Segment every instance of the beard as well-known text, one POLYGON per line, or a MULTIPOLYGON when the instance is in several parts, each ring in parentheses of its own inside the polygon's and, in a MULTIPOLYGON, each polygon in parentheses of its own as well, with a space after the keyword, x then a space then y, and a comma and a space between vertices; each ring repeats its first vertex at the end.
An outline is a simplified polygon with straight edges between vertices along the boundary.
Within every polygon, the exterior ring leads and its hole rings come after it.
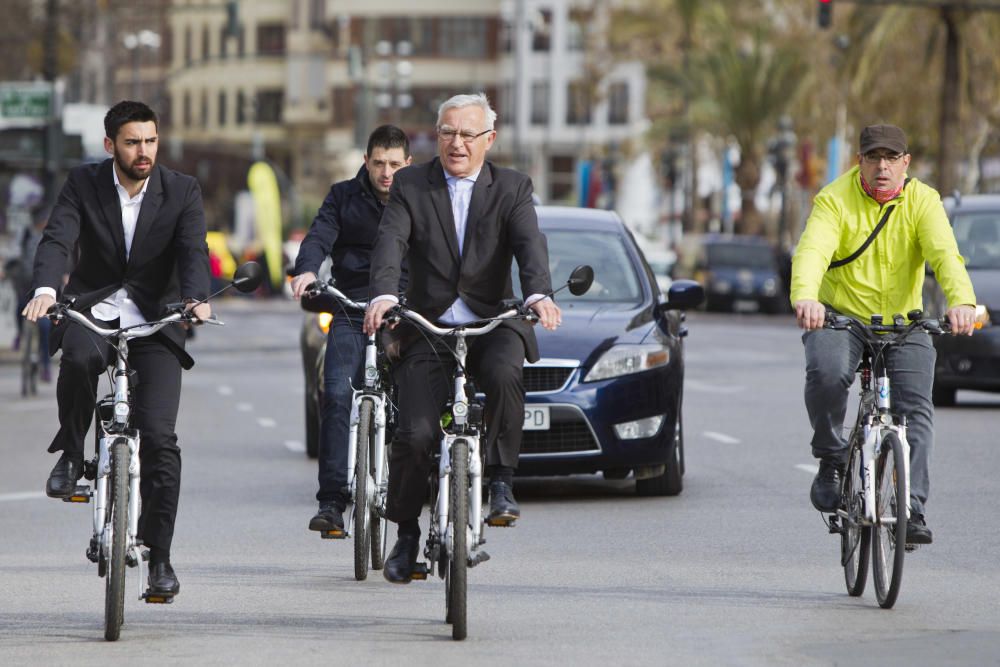
POLYGON ((115 161, 121 171, 131 179, 135 181, 141 181, 148 177, 155 163, 154 159, 145 156, 137 158, 130 163, 126 163, 122 156, 115 150, 114 155, 115 161))

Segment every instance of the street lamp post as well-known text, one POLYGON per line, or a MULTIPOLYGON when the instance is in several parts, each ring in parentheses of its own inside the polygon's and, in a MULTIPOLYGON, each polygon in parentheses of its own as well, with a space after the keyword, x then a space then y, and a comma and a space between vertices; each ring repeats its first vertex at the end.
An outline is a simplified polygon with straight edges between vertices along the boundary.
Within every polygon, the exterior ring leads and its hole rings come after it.
POLYGON ((135 33, 128 33, 123 36, 123 44, 130 54, 132 73, 132 99, 137 100, 141 99, 141 83, 139 74, 140 64, 140 51, 143 46, 155 51, 160 48, 161 38, 158 33, 145 29, 135 33))

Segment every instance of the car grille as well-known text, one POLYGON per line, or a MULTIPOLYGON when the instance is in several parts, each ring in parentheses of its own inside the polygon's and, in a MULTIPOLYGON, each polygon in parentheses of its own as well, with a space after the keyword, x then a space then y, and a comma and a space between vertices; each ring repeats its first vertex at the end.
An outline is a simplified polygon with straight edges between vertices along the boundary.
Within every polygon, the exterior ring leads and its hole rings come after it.
POLYGON ((550 429, 537 431, 527 430, 523 432, 521 454, 591 453, 600 451, 600 447, 593 434, 588 423, 582 413, 576 407, 551 406, 550 429))
POLYGON ((557 391, 565 385, 574 369, 563 367, 526 366, 523 370, 523 380, 525 393, 557 391))

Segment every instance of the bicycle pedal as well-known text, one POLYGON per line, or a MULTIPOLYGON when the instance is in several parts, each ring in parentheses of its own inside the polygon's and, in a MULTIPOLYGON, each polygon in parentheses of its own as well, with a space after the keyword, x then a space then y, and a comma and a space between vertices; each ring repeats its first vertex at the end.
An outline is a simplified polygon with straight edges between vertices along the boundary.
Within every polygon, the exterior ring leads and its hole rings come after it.
POLYGON ((330 530, 328 531, 320 531, 320 535, 322 539, 344 539, 348 536, 345 530, 330 530))
POLYGON ((63 502, 76 503, 89 503, 91 496, 91 487, 84 485, 77 485, 73 493, 68 496, 63 498, 63 502))
POLYGON ((142 599, 148 604, 171 604, 174 600, 174 595, 153 594, 147 591, 143 594, 142 599))
POLYGON ((514 527, 518 518, 514 517, 502 517, 488 518, 486 522, 488 526, 495 527, 514 527))
POLYGON ((420 562, 416 562, 413 569, 411 573, 411 580, 426 580, 428 576, 428 568, 426 563, 420 562))
POLYGON ((477 550, 469 557, 468 562, 468 567, 474 567, 479 564, 487 561, 490 559, 490 555, 486 551, 482 550, 477 550))

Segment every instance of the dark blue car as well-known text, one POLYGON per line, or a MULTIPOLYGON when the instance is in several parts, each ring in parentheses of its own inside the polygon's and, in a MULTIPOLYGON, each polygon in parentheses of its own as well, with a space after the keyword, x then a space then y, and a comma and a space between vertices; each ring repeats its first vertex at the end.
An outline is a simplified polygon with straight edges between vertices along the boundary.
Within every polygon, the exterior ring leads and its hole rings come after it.
POLYGON ((686 333, 683 309, 697 306, 705 297, 700 285, 692 281, 676 281, 664 296, 633 238, 615 212, 578 208, 538 207, 539 224, 547 239, 553 284, 566 280, 573 268, 584 263, 594 268, 595 282, 586 295, 574 296, 564 289, 556 298, 563 311, 562 326, 554 333, 537 328, 542 360, 525 366, 525 428, 518 475, 563 475, 602 472, 608 479, 623 479, 632 473, 639 495, 675 495, 681 492, 684 469, 682 418, 684 362, 683 339, 686 333))

